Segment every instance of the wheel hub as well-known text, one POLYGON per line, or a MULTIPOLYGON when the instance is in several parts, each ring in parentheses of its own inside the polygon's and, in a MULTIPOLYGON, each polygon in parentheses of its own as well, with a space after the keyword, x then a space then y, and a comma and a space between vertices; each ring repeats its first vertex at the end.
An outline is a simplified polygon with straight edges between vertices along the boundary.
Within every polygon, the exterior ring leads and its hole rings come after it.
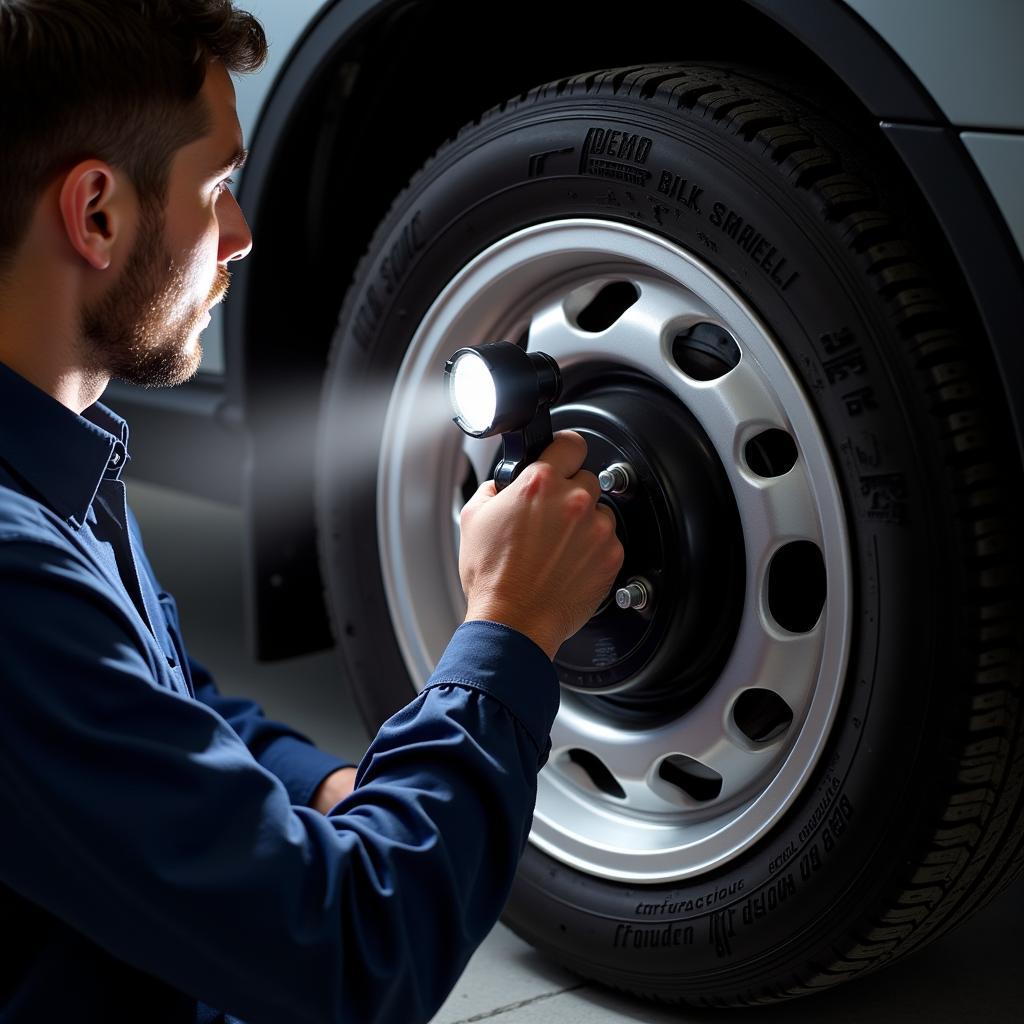
POLYGON ((595 473, 619 462, 631 467, 635 480, 625 493, 601 498, 615 513, 626 556, 616 586, 641 578, 650 587, 651 597, 642 608, 621 608, 608 598, 592 619, 559 649, 556 665, 562 684, 583 694, 600 695, 610 711, 661 718, 676 716, 699 699, 713 681, 732 647, 742 605, 744 578, 742 534, 735 502, 719 457, 697 419, 667 391, 637 376, 622 375, 610 381, 602 374, 602 384, 580 387, 570 400, 553 411, 553 427, 578 431, 588 442, 585 468, 595 473))

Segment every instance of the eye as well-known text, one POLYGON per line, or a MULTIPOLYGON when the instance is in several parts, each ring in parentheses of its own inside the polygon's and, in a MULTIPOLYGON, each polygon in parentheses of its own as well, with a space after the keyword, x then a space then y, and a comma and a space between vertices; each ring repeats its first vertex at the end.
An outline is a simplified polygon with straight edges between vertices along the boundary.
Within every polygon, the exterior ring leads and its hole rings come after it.
POLYGON ((224 193, 224 192, 230 185, 234 184, 234 178, 228 177, 216 185, 216 193, 218 197, 224 193))

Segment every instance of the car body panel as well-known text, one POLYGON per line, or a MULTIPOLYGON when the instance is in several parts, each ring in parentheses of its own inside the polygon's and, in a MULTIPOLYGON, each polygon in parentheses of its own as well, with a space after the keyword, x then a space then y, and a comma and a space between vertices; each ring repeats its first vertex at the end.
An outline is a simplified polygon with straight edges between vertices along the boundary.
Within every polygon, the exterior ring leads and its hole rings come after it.
POLYGON ((1024 36, 1024 4, 1016 0, 844 0, 888 44, 926 88, 948 120, 957 126, 1024 131, 1024 64, 1019 57, 1024 36))
POLYGON ((960 136, 983 177, 1004 218, 1019 251, 1024 252, 1024 141, 1024 135, 1014 135, 973 132, 963 132, 960 136))

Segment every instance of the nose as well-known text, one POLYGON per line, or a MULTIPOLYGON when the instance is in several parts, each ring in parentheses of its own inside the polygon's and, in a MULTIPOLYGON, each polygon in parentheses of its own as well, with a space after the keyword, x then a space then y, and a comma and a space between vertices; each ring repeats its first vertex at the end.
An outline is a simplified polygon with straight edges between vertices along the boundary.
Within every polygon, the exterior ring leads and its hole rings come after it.
POLYGON ((252 250, 252 235, 244 215, 234 196, 229 190, 225 190, 217 204, 217 214, 220 230, 218 261, 222 263, 242 259, 252 250))

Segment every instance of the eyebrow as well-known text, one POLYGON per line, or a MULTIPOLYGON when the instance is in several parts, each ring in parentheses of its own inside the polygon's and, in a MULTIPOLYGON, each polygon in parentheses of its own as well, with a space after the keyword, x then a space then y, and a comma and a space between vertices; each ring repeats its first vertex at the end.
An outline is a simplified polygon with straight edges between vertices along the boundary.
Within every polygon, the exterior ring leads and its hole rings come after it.
POLYGON ((249 157, 249 149, 239 146, 236 150, 227 160, 223 162, 215 173, 218 176, 241 168, 249 157))

